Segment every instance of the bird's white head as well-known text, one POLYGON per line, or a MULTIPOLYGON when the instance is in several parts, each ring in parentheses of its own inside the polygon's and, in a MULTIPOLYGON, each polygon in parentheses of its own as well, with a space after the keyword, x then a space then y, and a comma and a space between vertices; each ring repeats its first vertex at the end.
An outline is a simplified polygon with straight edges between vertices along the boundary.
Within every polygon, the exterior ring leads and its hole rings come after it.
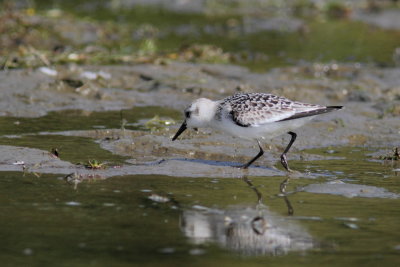
POLYGON ((185 119, 187 126, 191 128, 206 127, 209 125, 210 121, 212 121, 215 115, 216 107, 216 103, 209 99, 205 98, 201 98, 196 100, 188 107, 184 110, 185 119))
POLYGON ((188 128, 196 128, 207 127, 214 118, 216 112, 217 106, 216 102, 206 98, 201 98, 194 101, 190 106, 186 108, 184 112, 185 120, 180 128, 173 138, 174 141, 182 132, 188 128))

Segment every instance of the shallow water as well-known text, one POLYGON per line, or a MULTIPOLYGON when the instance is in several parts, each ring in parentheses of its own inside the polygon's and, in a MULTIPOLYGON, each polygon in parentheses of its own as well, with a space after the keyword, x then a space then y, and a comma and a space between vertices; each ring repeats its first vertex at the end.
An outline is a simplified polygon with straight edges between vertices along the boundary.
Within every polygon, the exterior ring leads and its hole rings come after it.
POLYGON ((128 110, 110 111, 99 112, 76 110, 66 110, 54 112, 50 112, 45 116, 37 118, 9 117, 0 117, 0 122, 2 126, 0 130, 0 135, 12 135, 36 133, 43 132, 77 130, 103 129, 108 128, 121 128, 123 123, 125 129, 141 129, 141 125, 133 126, 138 120, 143 118, 150 119, 157 115, 177 118, 180 113, 176 110, 163 107, 149 106, 143 107, 134 107, 128 110))
MULTIPOLYGON (((133 263, 153 266, 178 265, 198 266, 227 264, 237 266, 245 264, 304 265, 319 265, 329 263, 350 265, 397 265, 399 249, 399 201, 400 187, 397 173, 393 171, 395 163, 378 161, 370 155, 378 149, 351 147, 309 149, 302 152, 332 157, 328 160, 302 161, 290 161, 291 167, 303 174, 301 178, 280 176, 246 176, 246 171, 236 178, 217 178, 212 176, 201 178, 152 175, 127 175, 107 179, 89 178, 73 182, 67 182, 64 175, 27 172, 0 172, 0 211, 2 215, 0 222, 0 234, 2 238, 0 259, 8 266, 31 265, 52 266, 55 262, 62 266, 125 266, 133 263), (323 186, 309 192, 306 188, 311 185, 323 186), (345 185, 329 191, 332 184, 345 185), (286 181, 285 194, 279 189, 286 181)), ((35 122, 36 130, 41 135, 31 134, 16 138, 1 137, 1 144, 39 148, 45 151, 56 145, 62 148, 62 158, 73 163, 93 158, 123 165, 128 157, 118 156, 102 149, 93 139, 73 136, 60 132, 52 136, 42 132, 47 120, 43 118, 25 120, 24 124, 35 122)), ((105 125, 114 112, 106 113, 91 113, 90 121, 97 125, 105 125)), ((152 117, 154 113, 134 112, 131 118, 132 122, 152 117)), ((89 124, 71 124, 53 130, 91 128, 89 124)), ((20 125, 3 130, 8 134, 21 134, 20 125)), ((192 162, 211 166, 217 164, 212 161, 199 159, 192 162)), ((65 116, 63 112, 50 114, 55 119, 65 116)), ((79 123, 81 115, 74 118, 79 123)), ((100 170, 92 172, 102 174, 100 170)), ((156 163, 153 168, 160 168, 156 163)))
MULTIPOLYGON (((326 182, 327 178, 307 179, 292 179, 287 187, 287 202, 279 193, 279 186, 285 177, 247 177, 232 179, 169 177, 165 176, 132 176, 116 177, 104 180, 87 180, 79 184, 76 189, 59 175, 37 175, 17 172, 1 172, 0 177, 0 198, 2 218, 0 228, 2 238, 0 258, 9 265, 38 264, 51 266, 56 261, 63 266, 77 265, 81 266, 90 265, 99 266, 139 264, 157 265, 182 264, 194 265, 217 264, 228 264, 232 265, 264 263, 317 265, 329 262, 348 265, 363 264, 393 266, 398 262, 399 230, 399 199, 346 197, 336 195, 296 192, 297 188, 309 184, 326 182), (260 227, 266 232, 276 230, 287 238, 291 238, 289 249, 285 238, 277 238, 277 243, 272 250, 258 248, 267 247, 269 243, 262 243, 255 227, 260 227), (266 226, 252 226, 249 222, 259 217, 264 218, 266 226), (260 205, 258 196, 250 185, 254 185, 262 200, 260 205), (288 202, 295 213, 288 216, 288 202), (300 248, 293 245, 300 240, 300 248)), ((340 165, 343 173, 327 179, 351 178, 351 183, 363 183, 388 188, 391 192, 400 193, 398 178, 389 166, 354 158, 346 163, 339 160, 313 162, 306 168, 312 172, 332 173, 336 170, 330 166, 340 165), (360 170, 350 170, 354 163, 361 166, 360 170)), ((294 162, 293 167, 300 168, 304 163, 294 162)))

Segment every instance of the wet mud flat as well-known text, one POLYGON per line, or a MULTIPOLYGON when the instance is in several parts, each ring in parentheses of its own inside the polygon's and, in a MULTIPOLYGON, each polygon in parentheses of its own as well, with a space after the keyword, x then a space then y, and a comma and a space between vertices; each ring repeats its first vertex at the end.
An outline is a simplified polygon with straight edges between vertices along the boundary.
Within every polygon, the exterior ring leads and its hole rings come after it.
MULTIPOLYGON (((5 116, 1 150, 2 154, 1 167, 5 171, 30 171, 38 173, 60 173, 66 175, 73 173, 77 177, 108 177, 133 174, 155 174, 182 177, 242 177, 243 171, 233 167, 249 160, 257 151, 256 144, 208 130, 188 131, 178 140, 172 143, 171 139, 182 119, 182 110, 193 100, 200 97, 220 99, 238 92, 266 92, 284 96, 294 100, 325 105, 344 105, 346 109, 318 117, 307 126, 298 130, 298 139, 289 154, 289 161, 302 161, 305 166, 307 161, 343 159, 335 154, 336 147, 363 147, 372 149, 377 154, 389 153, 398 143, 399 138, 400 68, 381 68, 358 64, 306 64, 302 66, 273 69, 267 73, 254 73, 243 67, 232 65, 208 64, 197 64, 169 61, 158 64, 140 64, 132 66, 60 66, 52 68, 44 67, 36 69, 4 71, 0 73, 3 96, 0 106, 0 113, 5 116), (65 152, 65 145, 54 143, 45 149, 34 142, 34 135, 45 139, 59 136, 88 138, 100 146, 109 156, 103 156, 104 166, 86 166, 79 163, 97 160, 99 153, 92 154, 85 150, 85 145, 80 145, 81 154, 75 159, 65 152), (312 153, 306 152, 317 147, 322 153, 312 153), (59 158, 49 151, 59 148, 59 158), (123 157, 116 165, 114 156, 123 157)), ((252 176, 286 176, 278 163, 279 156, 289 140, 289 136, 283 136, 264 143, 268 151, 246 174, 252 176)), ((313 177, 304 168, 294 176, 313 177)), ((68 146, 75 147, 72 141, 68 146)))

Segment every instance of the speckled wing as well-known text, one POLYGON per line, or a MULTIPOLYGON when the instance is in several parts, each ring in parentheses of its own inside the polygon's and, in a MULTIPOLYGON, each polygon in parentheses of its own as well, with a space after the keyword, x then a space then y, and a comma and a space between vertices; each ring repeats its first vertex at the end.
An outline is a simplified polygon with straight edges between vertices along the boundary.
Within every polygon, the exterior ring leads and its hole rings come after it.
POLYGON ((224 113, 228 116, 238 125, 244 127, 256 127, 264 124, 315 115, 327 112, 326 107, 322 106, 292 101, 286 98, 264 93, 247 93, 245 94, 237 94, 223 100, 220 105, 221 109, 224 109, 224 113))

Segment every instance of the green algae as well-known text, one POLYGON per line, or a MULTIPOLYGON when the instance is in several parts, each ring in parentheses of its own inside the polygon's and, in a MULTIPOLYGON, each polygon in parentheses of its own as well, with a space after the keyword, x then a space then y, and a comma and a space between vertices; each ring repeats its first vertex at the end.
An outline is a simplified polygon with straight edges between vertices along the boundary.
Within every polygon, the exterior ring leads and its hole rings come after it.
POLYGON ((0 122, 2 126, 0 130, 0 135, 7 135, 24 134, 44 132, 66 131, 73 130, 88 130, 108 128, 119 129, 123 126, 127 129, 145 129, 146 127, 142 125, 135 126, 131 125, 137 123, 141 119, 150 119, 156 116, 161 116, 174 118, 178 118, 180 113, 175 110, 162 107, 155 107, 147 106, 145 107, 136 107, 126 110, 95 112, 76 110, 69 110, 50 112, 44 116, 36 118, 10 117, 0 117, 0 122), (126 126, 127 122, 131 124, 126 126))

